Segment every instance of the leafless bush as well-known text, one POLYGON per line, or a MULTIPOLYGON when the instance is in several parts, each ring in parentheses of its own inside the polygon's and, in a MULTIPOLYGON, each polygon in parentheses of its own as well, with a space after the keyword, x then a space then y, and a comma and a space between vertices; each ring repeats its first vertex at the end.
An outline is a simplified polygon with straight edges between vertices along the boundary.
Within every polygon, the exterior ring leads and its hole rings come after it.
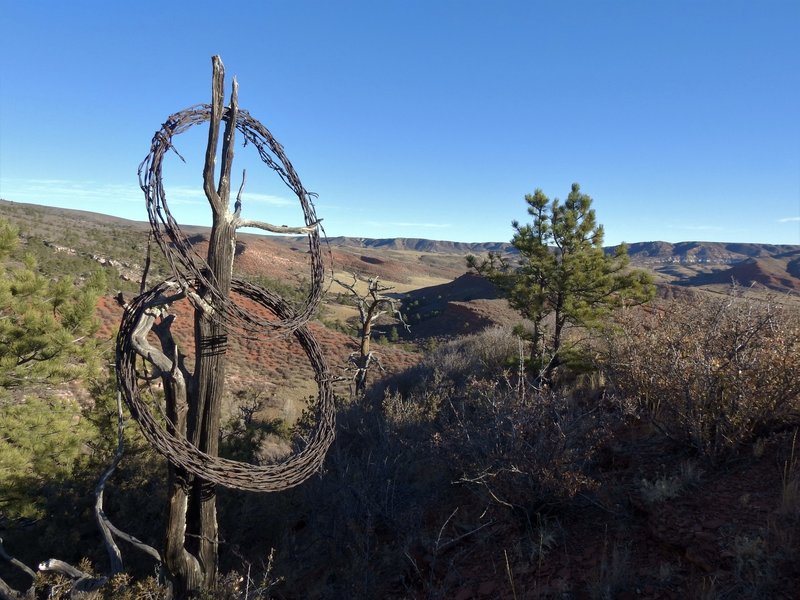
POLYGON ((635 402, 637 412, 669 436, 693 447, 701 454, 716 461, 736 447, 772 430, 797 422, 800 411, 800 313, 773 298, 756 300, 745 296, 735 287, 727 296, 716 298, 700 296, 690 303, 679 299, 668 300, 655 307, 628 311, 619 316, 616 328, 609 333, 603 361, 606 373, 620 400, 635 402))
POLYGON ((444 344, 425 358, 423 364, 393 381, 403 381, 403 389, 371 387, 369 402, 339 399, 336 438, 325 460, 324 473, 284 495, 237 495, 221 514, 235 523, 248 522, 248 532, 237 532, 237 542, 243 550, 266 541, 279 549, 275 571, 286 578, 281 590, 290 590, 298 597, 361 598, 451 598, 459 585, 459 576, 474 557, 475 549, 511 528, 521 541, 508 554, 534 563, 557 544, 559 516, 543 514, 585 485, 591 485, 585 469, 601 432, 600 411, 581 407, 581 402, 560 396, 531 396, 522 401, 513 380, 520 345, 511 330, 497 329, 444 344), (487 500, 494 508, 486 512, 487 500))
POLYGON ((545 508, 562 501, 592 483, 586 472, 595 448, 603 436, 603 425, 600 411, 567 394, 543 393, 523 396, 513 380, 519 347, 517 338, 509 328, 494 328, 479 334, 458 339, 441 346, 415 372, 415 385, 405 394, 383 407, 418 419, 422 416, 432 421, 434 446, 458 475, 460 481, 497 505, 519 511, 531 518, 545 508))
POLYGON ((231 521, 231 529, 241 522, 248 523, 247 532, 237 531, 237 544, 247 560, 258 559, 250 553, 267 542, 278 549, 274 572, 286 578, 277 591, 299 598, 380 598, 405 597, 406 589, 422 584, 414 564, 429 577, 420 558, 429 554, 442 521, 458 502, 449 486, 454 477, 431 448, 432 422, 425 412, 396 394, 389 394, 379 403, 339 397, 336 438, 324 463, 324 475, 313 477, 300 487, 280 495, 232 494, 223 514, 231 521))
POLYGON ((452 462, 461 473, 461 482, 473 486, 488 499, 522 514, 530 519, 536 514, 549 511, 580 491, 594 485, 587 470, 594 452, 604 436, 602 417, 597 409, 585 407, 575 399, 548 393, 521 400, 515 391, 502 383, 473 381, 463 394, 447 403, 440 412, 441 442, 452 462))
MULTIPOLYGON (((511 330, 497 329, 444 344, 425 358, 424 363, 403 376, 404 389, 369 389, 373 402, 341 402, 337 420, 337 436, 326 460, 324 477, 312 479, 291 495, 290 503, 294 522, 275 544, 281 551, 276 569, 287 577, 286 589, 301 590, 308 597, 447 597, 454 583, 447 578, 458 571, 461 558, 470 551, 464 542, 492 537, 495 526, 530 527, 530 544, 521 550, 534 559, 553 545, 553 522, 536 516, 590 482, 584 471, 598 436, 598 412, 580 408, 578 402, 557 396, 533 397, 523 403, 508 372, 513 374, 519 345, 511 330), (487 499, 496 510, 486 511, 487 499)), ((267 512, 277 514, 281 509, 275 507, 267 512)))

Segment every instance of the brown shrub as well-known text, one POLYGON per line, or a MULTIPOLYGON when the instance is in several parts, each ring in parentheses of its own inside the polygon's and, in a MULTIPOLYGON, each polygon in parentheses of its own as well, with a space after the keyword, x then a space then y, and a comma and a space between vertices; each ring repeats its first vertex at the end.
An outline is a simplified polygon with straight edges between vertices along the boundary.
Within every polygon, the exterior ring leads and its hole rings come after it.
POLYGON ((443 345, 414 370, 415 383, 405 395, 384 403, 384 411, 402 409, 405 415, 430 419, 437 451, 458 476, 461 483, 479 492, 483 498, 521 513, 529 518, 561 503, 592 483, 587 473, 594 452, 605 435, 605 414, 590 406, 571 390, 520 393, 514 370, 515 355, 518 351, 518 339, 510 328, 495 328, 476 335, 463 337, 443 345), (409 410, 408 406, 417 406, 419 413, 409 410))
POLYGON ((595 487, 588 468, 595 451, 605 438, 606 430, 602 414, 572 397, 553 393, 542 393, 521 399, 516 390, 495 382, 473 380, 466 389, 443 406, 438 418, 441 429, 441 444, 454 467, 461 473, 460 481, 473 487, 487 500, 496 502, 531 520, 537 515, 555 510, 579 491, 595 487))
POLYGON ((617 327, 610 331, 601 362, 618 399, 632 404, 638 415, 649 420, 668 436, 693 447, 702 455, 715 461, 739 446, 757 437, 797 422, 800 415, 800 312, 776 300, 747 298, 736 288, 724 297, 697 296, 691 303, 680 299, 667 300, 654 307, 626 311, 618 317, 617 327))

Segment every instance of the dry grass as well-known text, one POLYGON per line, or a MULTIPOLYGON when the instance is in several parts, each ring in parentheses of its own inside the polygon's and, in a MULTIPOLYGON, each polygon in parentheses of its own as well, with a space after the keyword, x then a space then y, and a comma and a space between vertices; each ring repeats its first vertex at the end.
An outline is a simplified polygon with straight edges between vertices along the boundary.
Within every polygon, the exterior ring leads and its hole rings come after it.
MULTIPOLYGON (((382 285, 392 286, 391 293, 405 293, 422 288, 452 282, 452 278, 428 275, 413 275, 403 279, 395 280, 385 277, 380 278, 382 285)), ((333 277, 349 283, 352 279, 352 273, 344 271, 335 271, 333 277)), ((367 282, 359 280, 356 285, 357 291, 362 294, 367 293, 367 282)), ((335 293, 350 293, 345 289, 334 282, 331 287, 330 292, 335 293)), ((368 268, 364 270, 368 273, 368 268)))

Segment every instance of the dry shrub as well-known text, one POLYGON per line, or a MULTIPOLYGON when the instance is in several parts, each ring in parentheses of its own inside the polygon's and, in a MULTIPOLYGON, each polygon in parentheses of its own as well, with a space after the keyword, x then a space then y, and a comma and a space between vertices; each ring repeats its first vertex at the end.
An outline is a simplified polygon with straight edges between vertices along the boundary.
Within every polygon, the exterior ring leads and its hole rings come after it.
MULTIPOLYGON (((102 587, 89 591, 82 591, 76 587, 75 582, 61 574, 51 573, 38 573, 35 583, 35 597, 50 600, 71 600, 75 599, 88 600, 173 600, 174 596, 171 587, 154 576, 134 580, 128 573, 117 573, 102 587)), ((278 581, 271 579, 269 571, 265 569, 260 579, 254 579, 249 565, 244 565, 243 574, 233 571, 221 576, 213 589, 203 591, 192 597, 198 600, 268 600, 275 597, 272 593, 278 581)))
POLYGON ((323 473, 282 494, 237 495, 223 517, 231 520, 231 531, 240 523, 248 523, 247 532, 236 531, 237 545, 248 560, 255 560, 252 550, 268 542, 278 548, 274 571, 286 579, 276 591, 292 598, 380 598, 405 597, 407 587, 418 581, 412 558, 416 547, 430 549, 434 535, 428 522, 441 523, 439 512, 453 511, 447 485, 452 479, 435 453, 430 452, 431 421, 413 405, 401 405, 398 396, 390 394, 385 399, 386 411, 376 408, 382 403, 338 399, 336 438, 327 455, 323 473))
POLYGON ((510 327, 498 326, 486 329, 480 333, 461 337, 438 345, 433 344, 420 363, 413 367, 384 380, 379 388, 380 392, 385 388, 408 397, 424 394, 450 394, 453 384, 462 385, 469 379, 501 379, 509 377, 516 369, 519 359, 519 338, 510 327))
POLYGON ((567 393, 543 392, 522 394, 514 378, 519 349, 518 337, 508 328, 493 328, 479 334, 457 339, 437 348, 415 372, 415 383, 402 400, 396 399, 392 404, 395 409, 399 406, 409 413, 408 405, 415 405, 432 423, 436 449, 464 483, 495 503, 520 511, 529 519, 547 508, 560 503, 591 483, 587 473, 588 464, 605 431, 600 412, 567 393))
POLYGON ((740 289, 734 288, 723 297, 698 296, 691 301, 671 299, 652 307, 626 311, 618 317, 617 328, 611 331, 602 361, 609 380, 621 401, 632 403, 638 415, 647 419, 668 436, 693 447, 703 456, 717 460, 742 444, 762 435, 797 422, 800 410, 800 313, 789 305, 779 303, 775 298, 757 299, 744 297, 740 289))
POLYGON ((441 445, 453 465, 461 474, 460 481, 472 486, 488 499, 510 508, 530 520, 536 515, 556 509, 579 491, 594 486, 588 470, 595 451, 606 435, 602 414, 571 397, 547 393, 521 398, 515 389, 509 389, 505 383, 472 380, 463 391, 442 407, 438 419, 441 429, 441 445))
MULTIPOLYGON (((337 437, 328 454, 324 473, 285 495, 287 506, 264 511, 289 525, 275 545, 280 549, 277 571, 286 577, 285 587, 301 597, 385 598, 400 597, 450 597, 471 543, 487 543, 495 529, 483 526, 488 522, 529 529, 537 552, 543 553, 555 543, 553 527, 545 516, 537 517, 590 483, 585 471, 599 433, 598 410, 583 408, 579 402, 557 395, 519 397, 513 377, 519 345, 511 329, 495 329, 449 342, 425 356, 423 364, 391 379, 388 388, 377 386, 368 392, 368 402, 340 402, 337 418, 337 437), (486 514, 487 499, 496 509, 486 514)), ((525 548, 527 554, 535 558, 533 548, 525 548)))

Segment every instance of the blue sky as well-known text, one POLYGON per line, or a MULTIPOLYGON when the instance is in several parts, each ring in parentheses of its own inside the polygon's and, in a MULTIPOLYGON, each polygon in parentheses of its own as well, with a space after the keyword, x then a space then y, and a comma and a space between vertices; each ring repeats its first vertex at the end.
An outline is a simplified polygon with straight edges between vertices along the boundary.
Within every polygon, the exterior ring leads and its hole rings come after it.
MULTIPOLYGON (((511 220, 527 220, 523 195, 541 187, 549 196, 563 198, 575 180, 591 197, 608 242, 703 240, 800 244, 800 1, 707 0, 472 1, 468 0, 268 1, 241 3, 233 8, 210 2, 0 2, 0 198, 89 210, 140 220, 147 218, 136 169, 149 150, 150 138, 169 114, 209 99, 212 54, 221 54, 227 73, 240 81, 240 105, 265 124, 281 142, 307 188, 318 193, 317 209, 329 236, 418 237, 463 241, 503 241, 511 238, 511 220)), ((166 196, 179 222, 207 224, 210 214, 201 190, 201 157, 205 131, 193 131, 175 139, 188 164, 170 158, 165 164, 166 196)), ((290 194, 247 148, 238 147, 239 166, 248 168, 244 214, 278 224, 299 224, 301 217, 290 194)))

